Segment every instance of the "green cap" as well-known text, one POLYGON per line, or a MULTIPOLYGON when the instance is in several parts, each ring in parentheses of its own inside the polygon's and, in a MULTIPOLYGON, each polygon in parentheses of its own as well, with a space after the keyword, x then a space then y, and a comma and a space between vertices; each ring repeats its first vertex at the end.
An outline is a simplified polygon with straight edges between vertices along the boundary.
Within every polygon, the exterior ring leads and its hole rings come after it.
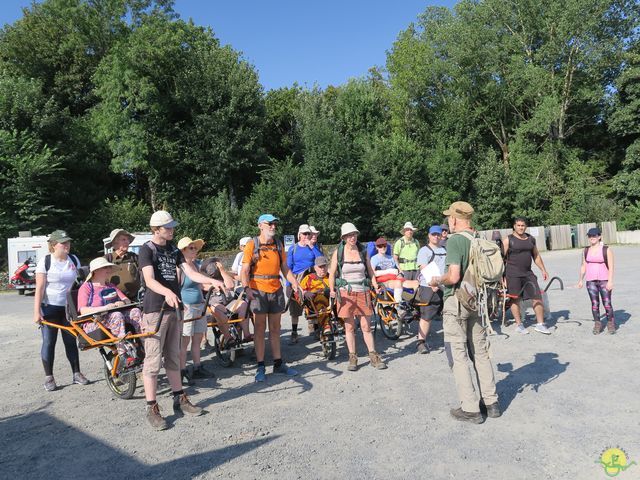
POLYGON ((63 243, 72 240, 71 237, 69 237, 65 231, 61 230, 56 230, 50 234, 49 237, 48 242, 52 244, 63 243))

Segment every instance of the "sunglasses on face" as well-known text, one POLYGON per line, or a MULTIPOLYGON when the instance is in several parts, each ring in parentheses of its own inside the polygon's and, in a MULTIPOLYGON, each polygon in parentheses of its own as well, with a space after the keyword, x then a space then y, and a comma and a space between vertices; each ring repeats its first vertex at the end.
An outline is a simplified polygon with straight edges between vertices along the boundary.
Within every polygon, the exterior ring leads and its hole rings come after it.
POLYGON ((309 236, 312 234, 308 232, 304 232, 302 233, 301 234, 301 235, 305 236, 309 236))
POLYGON ((193 246, 186 247, 188 248, 186 249, 190 250, 194 251, 197 250, 197 247, 193 246))
POLYGON ((279 224, 276 222, 266 222, 269 227, 275 227, 279 224))
POLYGON ((596 238, 599 236, 597 235, 587 235, 589 239, 590 238, 596 238))
POLYGON ((376 248, 381 249, 386 249, 386 245, 376 245, 376 248))

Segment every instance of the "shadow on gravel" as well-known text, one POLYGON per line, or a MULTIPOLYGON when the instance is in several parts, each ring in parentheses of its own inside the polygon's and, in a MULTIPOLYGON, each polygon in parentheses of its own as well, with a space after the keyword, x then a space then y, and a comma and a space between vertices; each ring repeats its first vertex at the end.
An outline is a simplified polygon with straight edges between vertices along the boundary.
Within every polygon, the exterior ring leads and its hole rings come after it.
POLYGON ((499 381, 496 386, 502 408, 505 412, 518 394, 529 388, 537 392, 541 386, 549 383, 564 373, 570 364, 570 362, 562 363, 558 362, 558 354, 551 352, 535 353, 533 362, 518 368, 514 370, 512 363, 497 363, 497 370, 501 372, 508 373, 507 377, 499 381))
POLYGON ((571 312, 568 310, 558 310, 560 311, 550 312, 551 318, 545 320, 545 324, 549 327, 556 327, 557 329, 558 324, 577 324, 578 326, 582 326, 582 322, 578 320, 571 319, 571 312))
POLYGON ((624 310, 614 310, 614 315, 615 321, 618 327, 623 325, 628 321, 631 319, 631 314, 624 310))
MULTIPOLYGON (((222 448, 183 456, 177 459, 151 465, 142 462, 135 455, 116 448, 61 421, 44 412, 38 411, 29 414, 0 419, 0 428, 3 433, 0 443, 4 458, 0 461, 3 478, 54 478, 58 479, 99 478, 173 478, 177 479, 192 478, 214 469, 223 463, 260 447, 276 439, 278 435, 270 436, 232 445, 222 448)), ((144 441, 152 441, 150 437, 165 433, 149 431, 144 441)), ((112 440, 117 444, 117 437, 112 440)))

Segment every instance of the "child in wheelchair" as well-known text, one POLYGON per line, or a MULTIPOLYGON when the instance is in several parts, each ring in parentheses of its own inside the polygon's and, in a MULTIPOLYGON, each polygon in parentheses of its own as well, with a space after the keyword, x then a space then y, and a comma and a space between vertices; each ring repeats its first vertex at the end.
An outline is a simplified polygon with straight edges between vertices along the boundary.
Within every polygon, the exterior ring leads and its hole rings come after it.
POLYGON ((399 310, 406 310, 405 305, 405 300, 413 297, 419 284, 417 280, 405 280, 394 258, 390 254, 386 253, 388 243, 384 237, 381 237, 376 240, 375 245, 377 253, 371 257, 370 262, 378 284, 385 288, 380 294, 379 299, 386 300, 389 295, 386 290, 393 292, 393 300, 399 310))
POLYGON ((229 345, 233 343, 236 339, 232 338, 229 328, 229 320, 242 319, 240 325, 242 332, 242 343, 246 343, 254 340, 249 328, 248 305, 246 301, 233 293, 235 281, 232 275, 226 271, 219 258, 215 257, 210 257, 204 260, 200 268, 201 273, 224 283, 226 291, 221 290, 213 293, 210 298, 209 303, 218 328, 222 334, 220 341, 220 349, 223 350, 229 345))
MULTIPOLYGON (((142 313, 140 309, 136 307, 126 310, 110 311, 111 309, 124 306, 131 303, 124 293, 108 281, 112 273, 113 264, 108 262, 103 256, 90 261, 90 272, 85 281, 79 288, 77 306, 80 315, 95 315, 97 321, 83 322, 82 327, 87 334, 99 329, 98 321, 116 337, 121 338, 127 334, 127 326, 136 333, 140 333, 142 313)), ((135 355, 130 355, 122 341, 117 343, 118 354, 122 356, 127 366, 135 362, 135 355)))
POLYGON ((330 324, 327 320, 329 316, 328 311, 330 304, 329 298, 328 269, 328 262, 325 256, 320 256, 315 258, 314 266, 312 271, 304 275, 300 282, 300 286, 304 293, 304 297, 303 304, 305 307, 307 317, 314 325, 316 329, 322 328, 322 335, 328 335, 332 333, 330 324))

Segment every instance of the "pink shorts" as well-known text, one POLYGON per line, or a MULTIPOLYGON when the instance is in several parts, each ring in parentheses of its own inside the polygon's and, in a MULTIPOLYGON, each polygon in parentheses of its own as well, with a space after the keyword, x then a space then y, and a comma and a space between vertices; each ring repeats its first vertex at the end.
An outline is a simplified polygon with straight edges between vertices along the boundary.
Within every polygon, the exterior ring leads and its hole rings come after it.
POLYGON ((362 316, 371 316, 373 313, 371 296, 369 292, 353 292, 349 293, 343 289, 340 290, 340 300, 337 311, 338 318, 346 318, 362 316))

